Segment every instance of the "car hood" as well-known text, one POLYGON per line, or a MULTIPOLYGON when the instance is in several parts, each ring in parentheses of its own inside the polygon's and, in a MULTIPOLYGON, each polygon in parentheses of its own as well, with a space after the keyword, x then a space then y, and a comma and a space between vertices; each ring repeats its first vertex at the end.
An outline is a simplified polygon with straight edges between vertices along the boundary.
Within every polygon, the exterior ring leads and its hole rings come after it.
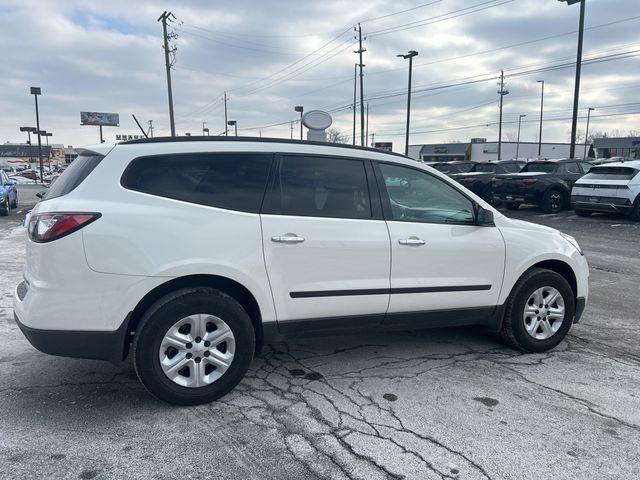
POLYGON ((494 218, 494 221, 497 227, 512 228, 534 232, 542 232, 556 234, 560 234, 559 230, 549 227, 520 220, 510 218, 503 215, 503 216, 494 218))

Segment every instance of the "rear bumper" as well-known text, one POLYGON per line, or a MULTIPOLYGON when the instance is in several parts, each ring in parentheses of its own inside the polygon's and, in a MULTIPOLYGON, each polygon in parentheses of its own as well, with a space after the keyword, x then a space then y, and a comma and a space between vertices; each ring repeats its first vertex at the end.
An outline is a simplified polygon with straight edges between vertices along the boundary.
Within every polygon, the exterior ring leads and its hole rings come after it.
POLYGON ((535 204, 539 204, 539 196, 535 193, 525 193, 521 192, 517 193, 493 192, 493 196, 494 200, 498 200, 503 202, 522 203, 535 204))
POLYGON ((599 197, 577 196, 575 195, 571 197, 571 203, 574 209, 601 212, 605 212, 629 214, 634 207, 629 199, 610 197, 599 197), (589 197, 594 199, 597 201, 589 201, 589 197))
POLYGON ((117 331, 82 331, 37 329, 29 327, 23 324, 14 311, 14 319, 20 329, 31 345, 41 352, 51 355, 79 358, 104 360, 114 363, 119 363, 125 358, 128 351, 128 335, 129 315, 117 331))

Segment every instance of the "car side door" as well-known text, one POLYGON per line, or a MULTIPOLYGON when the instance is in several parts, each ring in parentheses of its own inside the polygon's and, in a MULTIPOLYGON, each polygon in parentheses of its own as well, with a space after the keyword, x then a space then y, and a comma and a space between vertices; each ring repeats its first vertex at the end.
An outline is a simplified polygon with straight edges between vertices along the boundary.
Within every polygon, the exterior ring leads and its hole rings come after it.
POLYGON ((314 325, 307 322, 311 329, 351 327, 360 321, 369 324, 380 324, 387 309, 389 298, 391 257, 388 232, 382 214, 378 191, 369 161, 335 156, 284 154, 279 158, 261 213, 264 256, 280 329, 285 329, 297 320, 322 319, 314 325))
POLYGON ((563 181, 568 188, 569 193, 573 185, 576 181, 584 175, 584 174, 578 162, 563 162, 558 165, 557 174, 563 181))
POLYGON ((391 296, 386 323, 405 323, 413 314, 427 312, 459 312, 463 323, 472 316, 489 316, 496 306, 502 285, 505 256, 505 244, 499 229, 493 225, 481 225, 476 222, 477 205, 459 189, 434 174, 421 169, 390 163, 376 162, 376 172, 382 197, 383 210, 390 234, 392 258, 391 279, 391 296))

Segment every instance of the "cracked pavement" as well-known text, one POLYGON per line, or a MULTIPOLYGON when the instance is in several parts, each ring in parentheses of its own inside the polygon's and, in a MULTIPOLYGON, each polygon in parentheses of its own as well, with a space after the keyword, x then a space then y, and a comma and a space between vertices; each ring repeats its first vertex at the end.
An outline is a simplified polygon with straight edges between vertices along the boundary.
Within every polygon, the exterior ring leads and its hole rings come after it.
POLYGON ((196 407, 172 407, 154 399, 140 386, 129 362, 116 366, 104 362, 50 357, 33 350, 12 320, 12 292, 21 275, 24 258, 24 230, 20 226, 21 214, 0 219, 0 241, 3 263, 0 273, 0 334, 4 340, 0 360, 0 478, 106 478, 389 479, 453 479, 640 478, 640 297, 640 225, 616 216, 577 217, 570 211, 552 217, 528 208, 509 215, 559 228, 579 239, 591 266, 590 300, 583 318, 559 347, 545 354, 524 354, 507 348, 498 337, 479 328, 463 328, 307 338, 266 346, 238 387, 220 401, 196 407))

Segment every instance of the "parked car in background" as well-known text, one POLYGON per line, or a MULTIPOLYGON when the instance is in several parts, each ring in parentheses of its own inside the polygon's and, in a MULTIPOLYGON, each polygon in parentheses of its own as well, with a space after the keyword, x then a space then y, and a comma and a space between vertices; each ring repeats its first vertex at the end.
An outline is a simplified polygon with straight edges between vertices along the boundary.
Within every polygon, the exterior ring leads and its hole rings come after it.
POLYGON ((477 162, 467 161, 453 161, 451 162, 446 162, 430 165, 434 168, 439 171, 448 175, 456 173, 462 173, 469 172, 477 162))
POLYGON ((121 362, 130 353, 139 379, 152 394, 168 402, 189 405, 212 401, 232 390, 248 370, 257 347, 282 336, 450 326, 481 325, 501 334, 511 346, 532 353, 555 348, 580 318, 588 297, 588 264, 575 238, 551 228, 509 219, 447 176, 404 156, 371 149, 334 144, 240 137, 184 137, 145 139, 78 149, 79 155, 29 215, 24 278, 14 289, 14 319, 33 346, 50 354, 121 362))
POLYGON ((594 167, 574 184, 571 195, 571 203, 576 214, 582 216, 588 216, 595 212, 615 212, 629 215, 633 220, 640 221, 640 160, 633 160, 613 164, 609 163, 594 167))
POLYGON ((569 206, 571 191, 574 183, 592 167, 590 163, 574 159, 560 159, 556 160, 535 161, 527 163, 519 173, 495 175, 492 184, 493 197, 497 200, 503 202, 507 209, 515 210, 522 204, 536 204, 546 213, 556 213, 569 206))
POLYGON ((11 209, 17 208, 18 201, 16 183, 10 179, 4 171, 0 169, 0 215, 3 216, 9 215, 11 209))
POLYGON ((473 165, 470 171, 466 173, 459 173, 449 174, 449 176, 470 190, 474 193, 490 203, 494 203, 491 187, 493 178, 495 174, 500 174, 517 173, 525 166, 527 162, 520 160, 507 160, 495 162, 480 162, 473 165))

